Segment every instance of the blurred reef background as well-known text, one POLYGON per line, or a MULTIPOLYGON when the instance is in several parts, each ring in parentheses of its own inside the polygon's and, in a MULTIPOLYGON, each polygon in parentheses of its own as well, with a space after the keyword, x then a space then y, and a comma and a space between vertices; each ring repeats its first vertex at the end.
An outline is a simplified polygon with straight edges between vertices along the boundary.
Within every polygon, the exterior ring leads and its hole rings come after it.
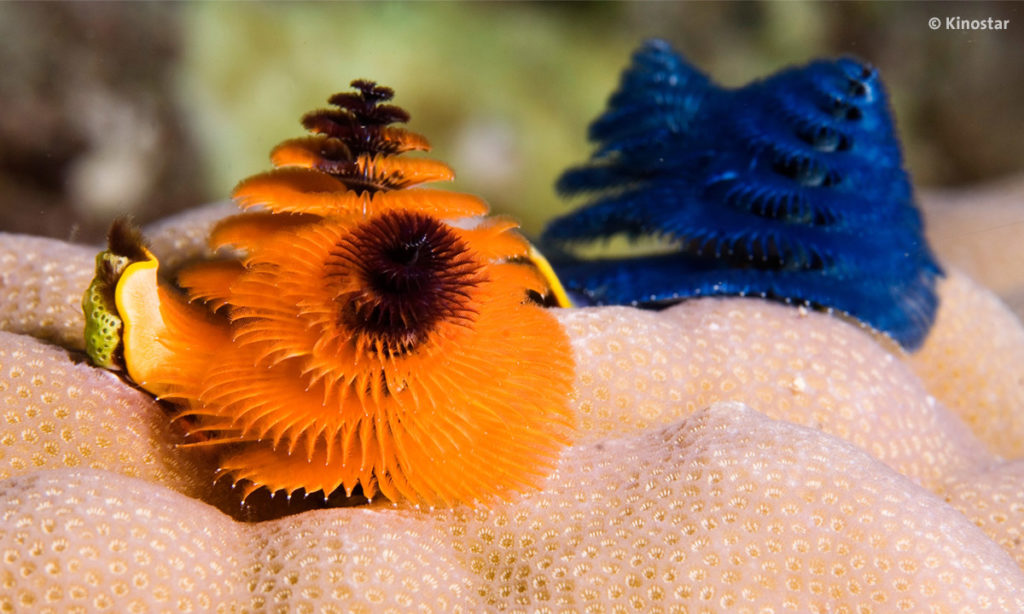
POLYGON ((603 107, 633 49, 646 37, 664 37, 718 82, 731 87, 818 56, 857 55, 879 67, 889 89, 910 170, 918 187, 954 188, 1022 174, 1024 162, 1024 5, 1012 3, 483 3, 2 3, 0 16, 0 230, 98 242, 113 216, 127 212, 143 223, 198 204, 224 199, 238 180, 269 167, 268 152, 278 141, 303 134, 298 119, 356 78, 370 78, 396 89, 396 103, 413 113, 409 127, 432 140, 435 157, 453 166, 459 177, 453 188, 482 195, 496 211, 516 215, 529 233, 537 233, 547 219, 570 208, 556 197, 552 186, 560 171, 590 154, 585 127, 603 107), (1011 20, 1005 31, 930 30, 928 18, 954 16, 1011 20))

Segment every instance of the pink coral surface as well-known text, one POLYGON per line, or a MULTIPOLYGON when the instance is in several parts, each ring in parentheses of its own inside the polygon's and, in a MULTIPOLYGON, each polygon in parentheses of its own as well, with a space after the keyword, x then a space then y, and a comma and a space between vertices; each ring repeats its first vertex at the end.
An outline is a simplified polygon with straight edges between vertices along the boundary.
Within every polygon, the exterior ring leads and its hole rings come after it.
MULTIPOLYGON (((493 507, 430 510, 378 501, 369 506, 312 511, 261 522, 241 522, 224 513, 231 495, 209 484, 214 468, 200 452, 174 446, 181 438, 160 405, 111 374, 82 363, 80 296, 90 276, 95 249, 35 238, 0 234, 0 408, 0 611, 410 611, 571 611, 1024 612, 1024 494, 1020 447, 1024 445, 1024 329, 994 296, 955 271, 940 284, 941 314, 923 349, 912 355, 839 317, 751 299, 693 300, 656 314, 627 308, 570 309, 556 312, 571 340, 578 368, 572 396, 578 435, 539 490, 493 507)), ((153 247, 165 263, 200 254, 207 227, 226 210, 213 208, 166 222, 153 234, 153 247)))

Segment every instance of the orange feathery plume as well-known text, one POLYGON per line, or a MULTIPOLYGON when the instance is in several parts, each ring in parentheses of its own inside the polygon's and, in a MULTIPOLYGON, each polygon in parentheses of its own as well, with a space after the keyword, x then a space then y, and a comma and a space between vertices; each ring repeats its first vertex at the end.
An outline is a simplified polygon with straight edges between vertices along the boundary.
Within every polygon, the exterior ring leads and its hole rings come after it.
POLYGON ((211 245, 232 245, 246 252, 241 260, 200 263, 180 273, 179 280, 193 306, 162 292, 158 361, 137 378, 178 405, 207 445, 220 451, 222 473, 255 489, 330 493, 339 488, 429 504, 447 504, 491 499, 534 487, 568 437, 572 418, 566 402, 573 370, 567 336, 536 299, 551 291, 546 278, 530 260, 530 247, 507 219, 483 217, 488 207, 478 197, 415 186, 454 176, 440 161, 402 157, 403 152, 430 149, 425 138, 389 124, 408 120, 405 111, 387 103, 393 92, 368 81, 354 81, 355 92, 332 96, 334 108, 306 114, 302 123, 315 135, 285 141, 271 153, 276 169, 243 181, 234 192, 240 207, 249 211, 223 221, 211 234, 211 245), (190 310, 205 305, 201 318, 190 310))

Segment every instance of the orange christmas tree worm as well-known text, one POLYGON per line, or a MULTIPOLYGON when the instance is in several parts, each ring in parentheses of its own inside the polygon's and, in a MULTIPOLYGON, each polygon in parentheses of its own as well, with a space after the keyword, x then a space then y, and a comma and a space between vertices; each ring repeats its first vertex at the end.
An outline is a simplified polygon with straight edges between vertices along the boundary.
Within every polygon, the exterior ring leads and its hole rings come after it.
POLYGON ((176 404, 193 432, 220 455, 220 473, 245 484, 246 494, 261 487, 289 493, 362 489, 363 494, 437 505, 501 498, 536 485, 568 438, 572 422, 567 400, 573 367, 566 335, 540 302, 559 302, 559 289, 510 219, 486 217, 487 205, 474 196, 420 187, 423 183, 452 179, 452 170, 435 159, 403 157, 404 152, 430 149, 424 137, 391 125, 409 119, 403 110, 387 103, 392 90, 362 80, 351 83, 358 91, 332 96, 333 108, 307 113, 302 122, 314 135, 285 141, 271 152, 275 169, 242 181, 233 194, 245 213, 223 220, 210 235, 211 246, 233 245, 244 253, 242 258, 198 263, 180 272, 177 283, 185 292, 158 284, 156 260, 144 247, 124 248, 125 231, 113 229, 111 246, 120 276, 98 275, 83 305, 109 363, 121 353, 129 376, 147 390, 176 404), (108 338, 123 319, 122 347, 112 352, 108 338), (112 324, 106 306, 112 294, 117 307, 112 324))

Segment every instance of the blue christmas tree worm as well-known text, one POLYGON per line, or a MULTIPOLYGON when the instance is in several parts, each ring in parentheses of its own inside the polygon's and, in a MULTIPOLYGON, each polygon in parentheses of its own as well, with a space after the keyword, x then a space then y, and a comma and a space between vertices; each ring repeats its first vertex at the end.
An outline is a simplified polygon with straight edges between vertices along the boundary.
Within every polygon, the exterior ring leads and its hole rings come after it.
POLYGON ((562 195, 588 194, 591 199, 585 206, 550 223, 543 240, 558 253, 583 242, 624 234, 630 238, 655 237, 670 243, 675 250, 668 254, 588 260, 567 256, 556 258, 555 268, 568 289, 597 304, 630 304, 657 308, 690 297, 714 295, 752 295, 843 311, 889 335, 909 350, 921 345, 938 308, 934 285, 942 272, 926 242, 881 79, 875 69, 854 59, 819 60, 734 90, 720 87, 685 61, 666 42, 653 39, 637 50, 606 110, 590 127, 590 138, 598 147, 589 161, 564 173, 557 184, 562 195))

